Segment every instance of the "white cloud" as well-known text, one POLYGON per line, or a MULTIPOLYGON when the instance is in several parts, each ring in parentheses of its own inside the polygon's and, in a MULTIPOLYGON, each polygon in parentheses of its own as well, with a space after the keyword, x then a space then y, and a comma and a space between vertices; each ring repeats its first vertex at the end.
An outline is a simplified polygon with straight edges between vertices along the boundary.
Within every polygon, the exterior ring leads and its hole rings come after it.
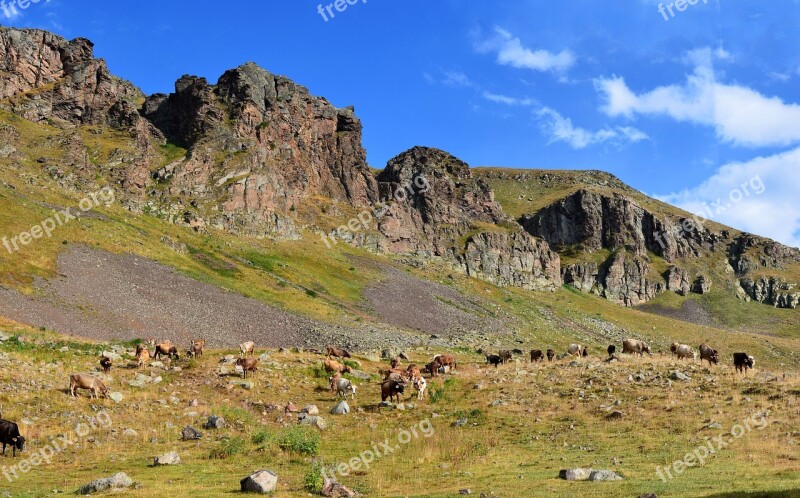
POLYGON ((688 75, 684 84, 663 86, 638 95, 630 89, 622 77, 597 79, 594 84, 605 100, 601 110, 611 117, 622 116, 631 118, 637 115, 658 116, 667 116, 678 121, 689 122, 713 127, 721 140, 735 145, 755 147, 766 146, 784 146, 800 143, 800 105, 785 102, 777 97, 769 97, 742 85, 721 83, 717 81, 712 62, 713 58, 720 58, 719 54, 706 49, 689 52, 686 59, 695 65, 693 73, 688 75))
POLYGON ((573 66, 575 62, 575 56, 570 50, 566 49, 558 53, 554 53, 544 49, 533 50, 524 46, 519 38, 501 28, 495 28, 495 37, 477 44, 478 52, 484 53, 493 52, 497 54, 497 63, 521 69, 529 69, 542 72, 552 71, 558 73, 563 73, 573 66))
POLYGON ((448 86, 459 87, 471 87, 475 86, 469 77, 464 73, 460 71, 444 71, 444 77, 442 83, 448 86))
POLYGON ((655 197, 688 211, 744 231, 768 237, 791 246, 800 247, 800 206, 797 202, 797 194, 800 190, 800 147, 787 152, 765 157, 758 157, 749 161, 727 164, 719 168, 715 174, 700 185, 680 192, 655 197))
POLYGON ((560 142, 565 142, 574 149, 583 149, 590 146, 609 142, 621 146, 626 143, 635 143, 649 138, 645 133, 635 128, 629 127, 606 128, 594 131, 574 126, 570 118, 565 117, 551 108, 544 107, 535 114, 540 118, 542 131, 549 136, 549 143, 560 142))
POLYGON ((520 98, 505 96, 507 95, 495 94, 484 90, 483 97, 490 101, 516 107, 527 107, 536 105, 536 100, 529 98, 520 98))

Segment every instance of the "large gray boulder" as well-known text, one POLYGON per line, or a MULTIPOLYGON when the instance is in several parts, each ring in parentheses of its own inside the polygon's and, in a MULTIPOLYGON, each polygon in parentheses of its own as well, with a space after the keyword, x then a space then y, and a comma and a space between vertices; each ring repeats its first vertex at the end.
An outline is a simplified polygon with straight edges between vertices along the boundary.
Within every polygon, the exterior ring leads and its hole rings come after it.
POLYGON ((609 470, 597 470, 589 468, 577 468, 573 469, 565 469, 560 471, 559 478, 571 481, 597 481, 622 480, 621 476, 614 472, 609 470))
POLYGON ((242 492, 249 492, 265 494, 273 492, 277 488, 278 477, 275 473, 269 470, 259 470, 244 478, 240 482, 242 492))
POLYGON ((330 413, 336 415, 344 415, 350 413, 350 407, 346 401, 343 400, 331 409, 330 413))
POLYGON ((113 490, 119 490, 131 487, 133 485, 133 481, 124 473, 120 472, 110 477, 95 480, 83 486, 78 490, 78 494, 84 495, 103 492, 113 490))
POLYGON ((177 452, 173 451, 154 458, 154 466, 175 465, 180 463, 180 458, 177 452))

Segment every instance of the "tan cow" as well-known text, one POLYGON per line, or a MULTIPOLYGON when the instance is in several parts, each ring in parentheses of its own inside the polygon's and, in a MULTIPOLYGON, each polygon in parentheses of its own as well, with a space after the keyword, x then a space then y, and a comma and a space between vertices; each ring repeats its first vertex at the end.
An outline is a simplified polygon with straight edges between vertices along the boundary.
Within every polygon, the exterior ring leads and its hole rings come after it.
POLYGON ((85 374, 72 374, 70 377, 70 392, 73 397, 77 397, 76 390, 81 389, 90 390, 96 399, 98 396, 98 390, 104 397, 108 394, 108 389, 102 381, 96 377, 85 374))
POLYGON ((187 352, 189 357, 193 357, 202 356, 204 351, 205 343, 205 339, 193 339, 187 352))
POLYGON ((244 358, 249 354, 254 357, 255 347, 255 343, 251 341, 243 342, 240 346, 241 357, 244 358))
POLYGON ((243 376, 246 380, 247 376, 247 372, 252 372, 253 376, 258 369, 257 366, 258 366, 259 360, 255 358, 241 358, 237 360, 236 365, 241 366, 243 370, 243 376))
POLYGON ((331 359, 327 359, 323 362, 326 372, 333 374, 338 372, 339 373, 343 373, 352 371, 348 366, 331 359))

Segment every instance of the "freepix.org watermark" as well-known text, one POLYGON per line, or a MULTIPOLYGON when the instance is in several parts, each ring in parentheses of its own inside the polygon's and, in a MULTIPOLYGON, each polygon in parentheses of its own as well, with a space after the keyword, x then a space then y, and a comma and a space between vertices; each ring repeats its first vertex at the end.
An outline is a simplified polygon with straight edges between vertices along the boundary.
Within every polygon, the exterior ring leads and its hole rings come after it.
MULTIPOLYGON (((22 232, 12 237, 4 236, 2 239, 2 244, 11 255, 20 249, 20 245, 26 246, 34 240, 44 237, 50 238, 55 230, 80 216, 80 213, 74 212, 72 206, 60 211, 53 210, 53 215, 40 223, 31 227, 29 231, 22 232)), ((87 212, 102 204, 108 207, 115 201, 115 194, 113 189, 106 187, 99 191, 91 193, 80 201, 77 208, 82 212, 87 212)))
MULTIPOLYGON (((355 217, 350 219, 346 224, 341 226, 336 229, 329 235, 322 234, 319 236, 329 250, 331 248, 337 244, 337 238, 347 239, 349 234, 351 235, 362 230, 368 230, 373 219, 378 219, 385 213, 388 208, 387 204, 380 204, 377 208, 364 210, 355 217)), ((404 186, 398 187, 392 194, 393 200, 397 202, 403 202, 407 200, 409 195, 417 194, 427 192, 430 188, 430 184, 425 176, 417 175, 404 186)))
POLYGON ((317 8, 317 11, 326 23, 331 19, 335 18, 336 15, 334 11, 341 13, 345 12, 349 6, 355 5, 360 2, 366 4, 368 0, 337 0, 324 6, 320 3, 317 8))
POLYGON ((43 1, 46 2, 50 0, 11 0, 7 2, 6 0, 0 0, 0 10, 2 10, 6 17, 10 19, 19 15, 21 13, 16 9, 18 8, 21 10, 25 10, 32 4, 37 4, 43 1))
POLYGON ((765 429, 768 424, 765 413, 757 413, 734 425, 728 433, 722 433, 715 437, 710 438, 706 442, 685 455, 682 460, 677 460, 663 469, 659 466, 656 467, 656 474, 665 482, 673 478, 682 474, 687 468, 694 467, 701 467, 705 465, 708 458, 713 455, 722 450, 750 432, 754 427, 759 430, 765 429))
POLYGON ((33 469, 43 464, 50 464, 54 456, 62 452, 76 443, 79 438, 84 438, 94 431, 111 427, 113 421, 107 411, 100 411, 97 415, 91 418, 88 423, 80 423, 76 425, 73 432, 51 439, 49 443, 41 447, 38 451, 34 452, 28 457, 11 466, 3 466, 0 470, 8 482, 12 482, 33 469))
POLYGON ((424 419, 415 425, 399 431, 396 437, 396 444, 387 437, 383 442, 377 443, 373 442, 371 449, 366 450, 355 456, 346 462, 342 462, 334 468, 322 470, 323 478, 328 479, 335 480, 336 474, 343 477, 347 476, 353 471, 358 471, 361 469, 369 469, 371 463, 380 458, 393 453, 417 438, 421 435, 427 438, 433 436, 435 432, 434 428, 429 419, 424 419))
MULTIPOLYGON (((659 13, 663 16, 665 21, 668 21, 676 16, 675 11, 680 12, 686 11, 689 6, 693 6, 701 2, 701 0, 675 0, 674 2, 670 2, 665 5, 663 3, 659 3, 658 8, 659 13), (667 14, 667 13, 669 13, 669 18, 667 14)), ((702 0, 704 4, 708 4, 708 0, 702 0)))

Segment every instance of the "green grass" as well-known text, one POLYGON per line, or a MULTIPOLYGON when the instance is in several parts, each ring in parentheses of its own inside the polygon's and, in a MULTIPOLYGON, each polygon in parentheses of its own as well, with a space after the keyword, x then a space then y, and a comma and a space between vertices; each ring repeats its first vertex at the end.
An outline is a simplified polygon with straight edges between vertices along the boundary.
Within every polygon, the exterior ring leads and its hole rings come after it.
POLYGON ((303 426, 293 426, 283 430, 277 435, 276 440, 277 446, 284 450, 302 455, 308 455, 312 456, 317 455, 319 451, 321 438, 314 428, 303 426))

